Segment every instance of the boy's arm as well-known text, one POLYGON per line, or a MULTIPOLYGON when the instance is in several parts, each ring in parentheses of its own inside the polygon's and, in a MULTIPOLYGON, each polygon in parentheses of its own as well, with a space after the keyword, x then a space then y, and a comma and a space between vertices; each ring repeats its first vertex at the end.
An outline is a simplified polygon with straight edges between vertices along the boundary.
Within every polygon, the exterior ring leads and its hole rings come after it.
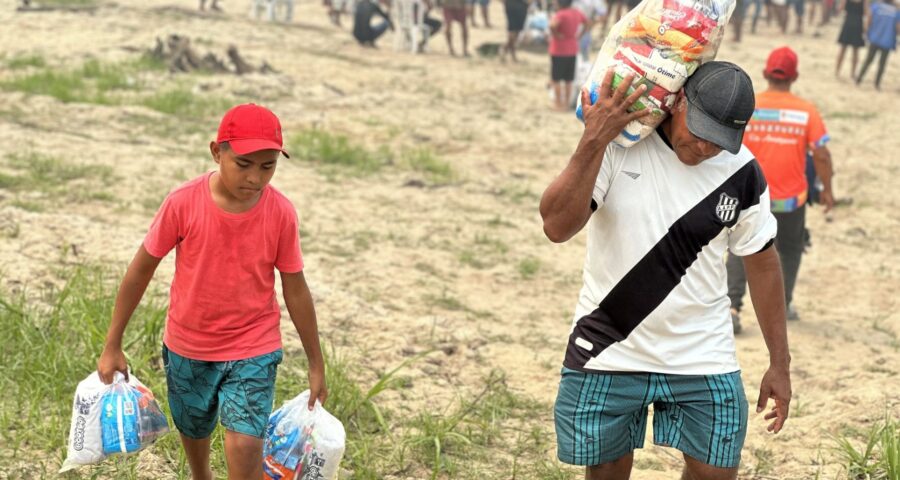
POLYGON ((822 204, 824 205, 826 214, 834 207, 834 197, 832 187, 832 174, 833 176, 832 160, 830 152, 826 146, 823 145, 816 148, 813 152, 813 161, 816 173, 823 185, 823 190, 820 195, 822 204))
POLYGON ((299 335, 308 360, 309 368, 308 375, 309 379, 310 395, 308 407, 312 409, 317 398, 324 405, 328 393, 325 381, 324 362, 319 341, 315 309, 309 289, 302 271, 294 273, 281 273, 283 292, 285 303, 292 321, 299 335))
POLYGON ((122 347, 122 340, 125 329, 133 313, 140 301, 161 260, 149 254, 142 244, 138 250, 129 266, 121 283, 118 291, 111 321, 107 334, 104 349, 98 361, 97 371, 101 380, 107 384, 112 383, 114 372, 119 371, 127 376, 127 363, 122 347))
POLYGON ((776 248, 772 245, 761 252, 742 257, 750 290, 751 298, 770 357, 770 364, 761 382, 756 412, 760 413, 766 408, 769 398, 774 398, 774 407, 765 416, 765 420, 773 420, 766 429, 776 434, 781 430, 788 416, 791 397, 790 366, 791 359, 788 346, 784 289, 780 263, 776 248))

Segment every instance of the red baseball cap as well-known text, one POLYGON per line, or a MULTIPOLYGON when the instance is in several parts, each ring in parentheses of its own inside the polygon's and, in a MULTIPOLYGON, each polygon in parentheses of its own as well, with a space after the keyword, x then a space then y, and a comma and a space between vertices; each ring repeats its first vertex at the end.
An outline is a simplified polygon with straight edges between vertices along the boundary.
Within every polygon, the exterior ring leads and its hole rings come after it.
POLYGON ((771 52, 768 58, 764 72, 767 75, 780 80, 793 80, 797 78, 798 56, 791 48, 786 46, 775 49, 771 52))
POLYGON ((289 158, 288 154, 283 148, 282 128, 276 115, 267 108, 251 103, 234 106, 225 114, 220 123, 216 143, 228 142, 232 150, 238 154, 242 155, 262 150, 279 150, 285 157, 289 158))

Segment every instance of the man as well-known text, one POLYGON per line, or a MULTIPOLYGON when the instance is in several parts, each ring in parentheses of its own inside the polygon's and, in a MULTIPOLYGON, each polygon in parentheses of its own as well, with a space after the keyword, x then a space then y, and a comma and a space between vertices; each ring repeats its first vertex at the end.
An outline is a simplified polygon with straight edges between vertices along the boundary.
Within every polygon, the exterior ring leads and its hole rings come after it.
MULTIPOLYGON (((833 206, 831 154, 825 145, 829 139, 823 122, 814 105, 792 94, 789 90, 798 77, 798 58, 795 52, 786 46, 771 51, 763 74, 768 82, 768 89, 757 96, 756 109, 748 126, 744 143, 757 158, 771 190, 771 208, 778 225, 778 231, 775 244, 781 260, 788 320, 798 320, 799 316, 793 304, 793 293, 806 240, 805 213, 808 196, 808 183, 805 171, 807 152, 812 152, 816 174, 824 186, 818 197, 827 214, 833 206)), ((743 266, 739 259, 730 257, 727 263, 729 292, 735 333, 741 332, 740 315, 746 284, 743 266)))
POLYGON ((379 6, 374 0, 362 0, 356 6, 354 17, 354 22, 353 35, 360 44, 364 46, 375 47, 375 41, 389 28, 393 30, 393 25, 390 18, 379 6), (371 25, 372 19, 376 14, 384 19, 378 24, 374 26, 371 25))
POLYGON ((449 52, 451 56, 457 56, 453 46, 452 35, 452 26, 454 22, 459 23, 461 30, 463 56, 469 57, 468 46, 468 25, 466 20, 467 12, 466 0, 439 0, 439 4, 442 8, 443 12, 445 28, 445 35, 449 52))
POLYGON ((565 242, 587 225, 587 250, 582 287, 569 339, 555 410, 559 460, 585 466, 587 480, 629 478, 635 449, 643 446, 648 404, 654 404, 654 443, 676 448, 685 454, 684 479, 735 479, 747 426, 747 401, 743 391, 730 319, 723 257, 726 251, 744 257, 760 324, 770 355, 770 365, 762 379, 756 409, 760 413, 774 397, 774 407, 765 416, 769 431, 779 432, 787 419, 791 392, 783 290, 777 253, 771 246, 777 225, 769 212, 768 190, 762 174, 751 153, 740 145, 744 127, 754 110, 752 82, 739 67, 725 62, 710 62, 700 67, 680 91, 670 117, 650 136, 626 150, 610 143, 628 122, 646 115, 647 111, 627 112, 646 88, 642 85, 625 98, 633 78, 627 78, 612 92, 612 71, 608 71, 601 85, 597 102, 591 106, 588 91, 582 91, 586 129, 569 163, 543 194, 540 207, 545 233, 553 242, 565 242))

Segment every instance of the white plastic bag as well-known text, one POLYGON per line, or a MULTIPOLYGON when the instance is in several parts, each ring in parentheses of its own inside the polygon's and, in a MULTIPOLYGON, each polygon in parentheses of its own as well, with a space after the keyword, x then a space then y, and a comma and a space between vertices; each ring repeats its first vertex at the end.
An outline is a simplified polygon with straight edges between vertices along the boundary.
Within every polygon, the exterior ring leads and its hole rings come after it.
POLYGON ((70 470, 78 466, 99 463, 111 454, 134 453, 148 446, 169 430, 167 421, 151 391, 131 373, 127 382, 121 372, 116 373, 112 385, 103 384, 96 370, 77 386, 73 404, 73 411, 66 459, 59 473, 70 470))
POLYGON ((267 425, 264 446, 264 480, 335 480, 345 446, 346 434, 341 422, 324 409, 317 400, 312 411, 307 408, 310 392, 306 390, 271 414, 267 425))
MULTIPOLYGON (((648 89, 628 111, 650 108, 651 114, 631 123, 614 139, 614 143, 627 147, 650 135, 669 113, 677 94, 688 78, 701 64, 714 59, 730 16, 735 7, 735 0, 644 0, 627 14, 612 28, 595 61, 589 79, 584 85, 590 92, 592 105, 598 98, 598 89, 608 68, 614 68, 613 89, 628 75, 636 75, 628 94, 642 84, 648 89)), ((576 114, 583 122, 580 94, 576 114)))

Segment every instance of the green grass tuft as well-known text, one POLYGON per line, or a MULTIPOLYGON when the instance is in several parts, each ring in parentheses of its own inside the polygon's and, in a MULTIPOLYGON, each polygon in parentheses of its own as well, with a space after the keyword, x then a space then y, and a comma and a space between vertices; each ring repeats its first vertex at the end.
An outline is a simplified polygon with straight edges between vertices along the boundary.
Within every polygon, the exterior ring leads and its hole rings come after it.
POLYGON ((34 54, 28 55, 19 55, 5 61, 6 66, 11 70, 25 69, 31 67, 38 68, 42 68, 46 66, 46 61, 42 56, 34 54))
POLYGON ((408 150, 402 155, 402 163, 408 168, 416 172, 423 173, 429 181, 435 184, 446 184, 451 182, 456 179, 456 174, 449 162, 439 159, 434 152, 427 148, 416 148, 418 149, 408 150))
POLYGON ((392 156, 385 146, 374 152, 353 142, 345 135, 335 134, 319 129, 303 130, 289 141, 289 149, 294 157, 302 161, 308 161, 328 167, 340 169, 340 173, 346 173, 357 176, 362 176, 378 172, 392 161, 392 156))
POLYGON ((866 431, 854 439, 843 436, 835 438, 836 448, 839 458, 845 466, 849 479, 878 479, 895 480, 900 479, 900 423, 887 414, 883 420, 874 424, 866 431), (856 445, 860 445, 858 451, 856 445))

